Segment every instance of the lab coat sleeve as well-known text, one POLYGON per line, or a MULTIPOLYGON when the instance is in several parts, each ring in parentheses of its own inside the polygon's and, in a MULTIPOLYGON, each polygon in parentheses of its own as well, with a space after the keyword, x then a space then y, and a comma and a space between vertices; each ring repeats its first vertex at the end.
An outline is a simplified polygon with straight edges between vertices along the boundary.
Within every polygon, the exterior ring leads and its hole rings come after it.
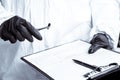
POLYGON ((94 34, 98 33, 103 32, 107 33, 112 39, 113 40, 114 48, 117 47, 119 34, 120 28, 119 13, 120 15, 119 10, 119 5, 117 1, 118 0, 91 0, 91 9, 92 13, 93 27, 91 33, 91 38, 92 38, 94 34))
POLYGON ((14 16, 16 15, 11 12, 6 10, 2 4, 1 0, 0 3, 0 25, 5 21, 14 16))

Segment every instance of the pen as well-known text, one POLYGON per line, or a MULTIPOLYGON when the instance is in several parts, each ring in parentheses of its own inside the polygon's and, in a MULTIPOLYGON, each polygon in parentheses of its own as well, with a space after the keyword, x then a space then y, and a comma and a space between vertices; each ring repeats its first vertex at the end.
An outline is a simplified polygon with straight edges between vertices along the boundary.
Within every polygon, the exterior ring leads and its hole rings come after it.
POLYGON ((93 65, 88 64, 84 62, 74 59, 72 59, 74 62, 78 64, 91 69, 99 72, 101 71, 101 68, 93 65))

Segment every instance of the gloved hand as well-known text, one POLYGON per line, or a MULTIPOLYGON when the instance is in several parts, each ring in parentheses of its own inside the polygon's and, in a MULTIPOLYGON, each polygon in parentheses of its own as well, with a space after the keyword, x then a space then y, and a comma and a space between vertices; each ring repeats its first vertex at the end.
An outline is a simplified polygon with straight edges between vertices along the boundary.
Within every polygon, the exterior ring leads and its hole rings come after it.
POLYGON ((107 37, 107 34, 97 33, 99 34, 94 35, 92 40, 90 41, 91 45, 88 51, 89 54, 96 52, 98 49, 102 48, 109 49, 109 50, 113 49, 113 45, 110 41, 109 39, 111 39, 107 37))
POLYGON ((38 31, 38 30, 34 28, 31 24, 24 19, 20 17, 16 16, 13 17, 7 20, 0 25, 0 37, 5 41, 9 40, 11 43, 15 43, 17 40, 22 41, 24 41, 26 39, 31 42, 33 42, 33 37, 31 36, 33 36, 39 40, 42 40, 42 36, 41 35, 38 31))
POLYGON ((117 47, 120 48, 120 33, 119 36, 118 43, 117 47))

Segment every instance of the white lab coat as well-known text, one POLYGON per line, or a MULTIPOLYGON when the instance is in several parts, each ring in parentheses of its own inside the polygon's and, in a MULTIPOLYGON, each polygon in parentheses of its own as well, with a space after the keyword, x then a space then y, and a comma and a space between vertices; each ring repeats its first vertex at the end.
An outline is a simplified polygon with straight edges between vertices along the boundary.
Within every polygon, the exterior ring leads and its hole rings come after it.
POLYGON ((61 44, 72 41, 73 40, 80 39, 84 40, 88 40, 89 36, 88 33, 89 35, 89 31, 91 28, 90 22, 91 20, 91 15, 89 3, 89 0, 68 0, 70 1, 66 0, 50 0, 49 13, 49 22, 51 22, 51 29, 47 31, 48 34, 46 36, 47 42, 48 40, 48 45, 53 46, 60 44, 61 44), (47 36, 48 35, 50 36, 47 36))
POLYGON ((4 22, 6 20, 10 18, 15 15, 17 15, 25 19, 31 23, 35 28, 39 28, 45 26, 50 22, 51 24, 51 26, 49 30, 45 30, 41 31, 40 32, 43 38, 42 42, 35 39, 33 43, 28 42, 27 40, 23 42, 16 41, 18 42, 14 44, 12 44, 8 41, 3 41, 1 38, 0 43, 0 80, 48 80, 45 77, 30 66, 22 61, 20 58, 23 56, 51 47, 68 42, 78 39, 88 40, 87 39, 89 38, 85 35, 88 35, 89 33, 91 16, 89 4, 88 0, 43 0, 0 0, 0 24, 4 22))

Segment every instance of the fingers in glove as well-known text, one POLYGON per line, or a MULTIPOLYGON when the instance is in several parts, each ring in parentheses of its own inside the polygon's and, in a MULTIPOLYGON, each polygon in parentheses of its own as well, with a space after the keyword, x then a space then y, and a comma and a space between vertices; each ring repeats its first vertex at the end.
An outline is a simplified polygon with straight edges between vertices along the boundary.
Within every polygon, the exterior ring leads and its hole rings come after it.
POLYGON ((22 36, 23 37, 28 40, 28 41, 33 42, 33 37, 32 36, 27 29, 28 28, 23 27, 25 26, 19 25, 21 26, 17 27, 17 29, 20 33, 22 36))
POLYGON ((9 40, 11 43, 15 43, 17 40, 12 34, 8 33, 3 33, 1 37, 4 41, 9 40))
POLYGON ((31 34, 32 35, 39 40, 42 40, 42 36, 41 35, 38 31, 38 30, 33 27, 29 22, 25 22, 23 25, 28 29, 31 34))
POLYGON ((9 40, 4 36, 0 37, 5 41, 9 40))
POLYGON ((9 29, 9 33, 10 31, 15 37, 17 39, 20 41, 24 41, 25 39, 21 34, 16 28, 17 27, 11 27, 11 29, 9 29))
POLYGON ((25 39, 21 34, 20 32, 15 29, 11 29, 11 31, 10 31, 16 38, 17 39, 20 41, 24 41, 25 39))
POLYGON ((15 33, 16 38, 20 41, 24 41, 25 39, 20 33, 19 31, 16 31, 16 35, 15 33))
POLYGON ((95 52, 99 49, 103 47, 102 45, 96 44, 95 45, 91 45, 88 51, 89 54, 91 54, 95 52))

